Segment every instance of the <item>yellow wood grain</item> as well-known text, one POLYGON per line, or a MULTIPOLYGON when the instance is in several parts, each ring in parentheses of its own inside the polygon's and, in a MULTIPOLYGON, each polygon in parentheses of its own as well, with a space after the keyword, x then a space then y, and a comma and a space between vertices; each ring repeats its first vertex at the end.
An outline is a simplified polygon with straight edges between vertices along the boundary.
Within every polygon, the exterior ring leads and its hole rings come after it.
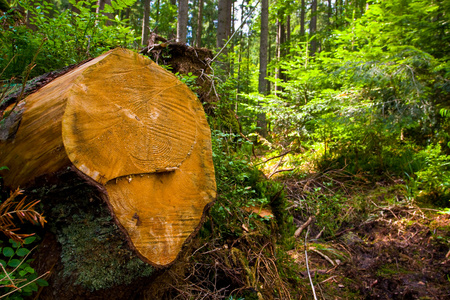
POLYGON ((4 174, 6 186, 13 187, 26 184, 39 176, 56 172, 73 165, 93 180, 106 187, 108 204, 120 227, 124 229, 132 245, 143 260, 154 265, 167 265, 177 257, 184 243, 200 225, 205 207, 215 199, 215 181, 211 150, 210 132, 201 103, 191 91, 172 74, 161 68, 147 58, 125 49, 114 49, 60 77, 25 99, 20 108, 24 111, 20 126, 14 139, 0 143, 0 162, 11 170, 4 174))

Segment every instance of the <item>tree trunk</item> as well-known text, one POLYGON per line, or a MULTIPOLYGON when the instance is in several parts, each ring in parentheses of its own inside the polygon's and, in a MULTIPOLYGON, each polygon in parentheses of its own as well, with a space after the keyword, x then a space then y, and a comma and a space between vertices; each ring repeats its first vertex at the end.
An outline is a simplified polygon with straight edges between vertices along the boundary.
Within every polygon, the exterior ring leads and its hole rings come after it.
POLYGON ((269 24, 268 19, 269 15, 268 4, 268 0, 261 0, 261 24, 260 47, 259 57, 260 61, 259 75, 258 88, 258 92, 263 95, 267 95, 267 80, 265 79, 267 76, 268 52, 268 46, 269 24))
POLYGON ((300 23, 300 35, 303 36, 305 35, 305 11, 306 7, 305 4, 305 0, 301 0, 300 23))
MULTIPOLYGON (((216 45, 218 50, 222 49, 226 42, 229 30, 229 24, 227 24, 227 21, 231 18, 228 18, 228 4, 229 0, 219 0, 218 3, 218 14, 217 35, 217 41, 216 45)), ((222 53, 226 55, 226 48, 222 53)))
POLYGON ((111 5, 111 0, 98 0, 97 3, 98 6, 96 10, 96 13, 99 14, 103 12, 104 15, 108 17, 109 20, 105 23, 109 26, 110 26, 113 24, 112 21, 114 18, 114 14, 110 13, 104 13, 104 8, 106 4, 111 5))
POLYGON ((150 8, 150 1, 152 0, 143 0, 144 8, 142 24, 142 38, 141 36, 142 45, 146 46, 148 44, 149 36, 149 28, 150 8))
POLYGON ((291 17, 289 14, 286 18, 286 42, 289 42, 291 38, 291 17))
POLYGON ((125 233, 131 247, 143 261, 156 266, 166 266, 174 261, 186 240, 198 230, 206 208, 211 204, 215 196, 215 182, 211 151, 210 132, 201 104, 192 92, 173 75, 146 58, 131 51, 119 48, 112 50, 56 79, 22 101, 7 118, 0 129, 0 161, 11 170, 1 174, 7 187, 34 186, 43 178, 71 170, 82 180, 97 189, 101 198, 106 202, 119 228, 125 233))
POLYGON ((221 63, 221 68, 225 74, 228 74, 230 69, 228 61, 228 48, 224 47, 228 39, 231 29, 231 0, 218 0, 218 20, 216 40, 217 52, 222 50, 221 55, 219 60, 221 63))
POLYGON ((177 34, 177 42, 179 42, 185 44, 186 42, 187 35, 188 17, 188 0, 178 0, 178 13, 177 34))
POLYGON ((201 46, 202 27, 203 25, 203 0, 199 0, 198 16, 197 23, 196 42, 195 44, 199 49, 201 46))
POLYGON ((227 0, 226 3, 226 24, 225 22, 226 39, 228 40, 232 33, 232 16, 233 14, 232 9, 233 5, 233 0, 227 0))
MULTIPOLYGON (((260 61, 259 77, 258 84, 258 92, 263 95, 267 95, 267 80, 265 79, 267 76, 268 52, 268 46, 269 24, 268 20, 269 14, 269 9, 268 0, 261 0, 261 24, 260 47, 260 51, 259 55, 260 61)), ((257 125, 260 129, 259 128, 259 132, 263 137, 267 137, 267 126, 266 115, 263 113, 259 113, 257 117, 257 125)), ((259 105, 262 103, 258 103, 259 105)))
MULTIPOLYGON (((284 80, 284 76, 281 69, 280 64, 281 61, 285 54, 284 47, 284 45, 286 41, 286 27, 281 18, 277 20, 277 38, 276 42, 277 46, 277 60, 278 64, 277 68, 275 72, 275 78, 283 81, 284 80)), ((275 92, 280 91, 282 90, 280 85, 277 82, 275 85, 275 92)))
POLYGON ((328 9, 327 22, 329 26, 329 29, 331 29, 331 25, 332 13, 333 9, 332 8, 332 4, 331 0, 328 0, 328 9))
POLYGON ((311 43, 310 46, 310 55, 313 56, 314 56, 317 50, 317 41, 316 37, 313 37, 316 33, 317 23, 317 0, 313 0, 312 2, 311 9, 311 13, 310 32, 310 38, 312 37, 311 43))

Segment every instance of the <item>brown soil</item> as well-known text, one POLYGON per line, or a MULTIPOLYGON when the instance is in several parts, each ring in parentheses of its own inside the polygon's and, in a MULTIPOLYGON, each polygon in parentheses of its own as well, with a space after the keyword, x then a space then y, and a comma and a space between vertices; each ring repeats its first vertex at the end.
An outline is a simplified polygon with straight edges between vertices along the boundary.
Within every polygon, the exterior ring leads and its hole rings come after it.
MULTIPOLYGON (((432 211, 424 211, 417 207, 407 206, 380 207, 365 221, 351 230, 345 231, 337 237, 327 241, 318 241, 314 244, 308 243, 309 263, 318 299, 450 299, 450 259, 449 243, 450 237, 450 215, 440 215, 432 211)), ((304 248, 290 253, 300 265, 305 265, 304 248)), ((309 284, 306 271, 304 271, 305 283, 309 284)))

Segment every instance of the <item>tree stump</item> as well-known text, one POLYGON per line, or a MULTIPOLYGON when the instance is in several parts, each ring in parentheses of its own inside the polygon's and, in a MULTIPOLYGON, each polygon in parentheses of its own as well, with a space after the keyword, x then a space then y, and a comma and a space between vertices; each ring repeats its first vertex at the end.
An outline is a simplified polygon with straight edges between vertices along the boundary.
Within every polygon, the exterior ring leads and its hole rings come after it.
POLYGON ((14 110, 5 120, 0 129, 0 162, 11 170, 2 173, 6 187, 31 186, 36 178, 66 170, 72 168, 84 180, 99 189, 119 227, 125 232, 130 244, 142 260, 155 266, 165 266, 174 261, 186 240, 196 232, 207 208, 215 199, 215 181, 212 157, 210 132, 201 103, 185 84, 147 58, 131 51, 119 48, 110 51, 57 78, 20 102, 14 110))

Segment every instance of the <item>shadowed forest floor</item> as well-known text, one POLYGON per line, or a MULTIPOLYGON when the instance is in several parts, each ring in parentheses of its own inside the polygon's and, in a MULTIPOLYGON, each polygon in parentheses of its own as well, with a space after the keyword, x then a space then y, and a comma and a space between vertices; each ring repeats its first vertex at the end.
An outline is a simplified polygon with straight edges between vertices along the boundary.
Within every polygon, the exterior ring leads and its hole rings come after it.
MULTIPOLYGON (((270 217, 258 218, 253 227, 249 227, 245 220, 255 214, 264 215, 268 211, 261 209, 253 213, 241 208, 244 217, 227 236, 211 229, 209 241, 205 236, 192 242, 193 255, 187 255, 160 276, 153 284, 155 289, 148 290, 150 296, 158 287, 162 299, 314 299, 306 264, 308 264, 317 299, 448 299, 450 295, 449 275, 450 271, 450 216, 432 208, 421 208, 405 195, 405 185, 400 181, 380 182, 372 186, 365 181, 346 183, 347 193, 342 191, 343 187, 335 184, 324 188, 325 177, 336 182, 342 180, 342 172, 311 174, 301 179, 293 177, 282 177, 274 179, 284 184, 288 203, 287 211, 297 229, 311 218, 311 224, 303 230, 297 238, 291 237, 283 240, 274 234, 274 224, 270 217), (319 195, 319 186, 323 192, 319 195)), ((208 220, 205 227, 210 225, 208 220)))
MULTIPOLYGON (((370 211, 362 218, 355 216, 333 236, 309 240, 307 245, 310 271, 318 299, 448 299, 450 295, 449 279, 450 265, 449 255, 450 221, 449 215, 441 215, 434 209, 420 208, 416 205, 407 202, 399 192, 390 190, 390 195, 379 191, 389 191, 389 187, 381 187, 377 193, 368 194, 363 197, 369 202, 370 211), (390 203, 385 198, 396 199, 394 203, 390 203)), ((299 244, 298 249, 287 252, 304 270, 305 262, 305 247, 299 244)), ((297 194, 295 188, 290 190, 290 198, 295 200, 297 194)), ((307 270, 301 272, 306 285, 307 270)), ((351 207, 347 213, 352 214, 351 207)))

